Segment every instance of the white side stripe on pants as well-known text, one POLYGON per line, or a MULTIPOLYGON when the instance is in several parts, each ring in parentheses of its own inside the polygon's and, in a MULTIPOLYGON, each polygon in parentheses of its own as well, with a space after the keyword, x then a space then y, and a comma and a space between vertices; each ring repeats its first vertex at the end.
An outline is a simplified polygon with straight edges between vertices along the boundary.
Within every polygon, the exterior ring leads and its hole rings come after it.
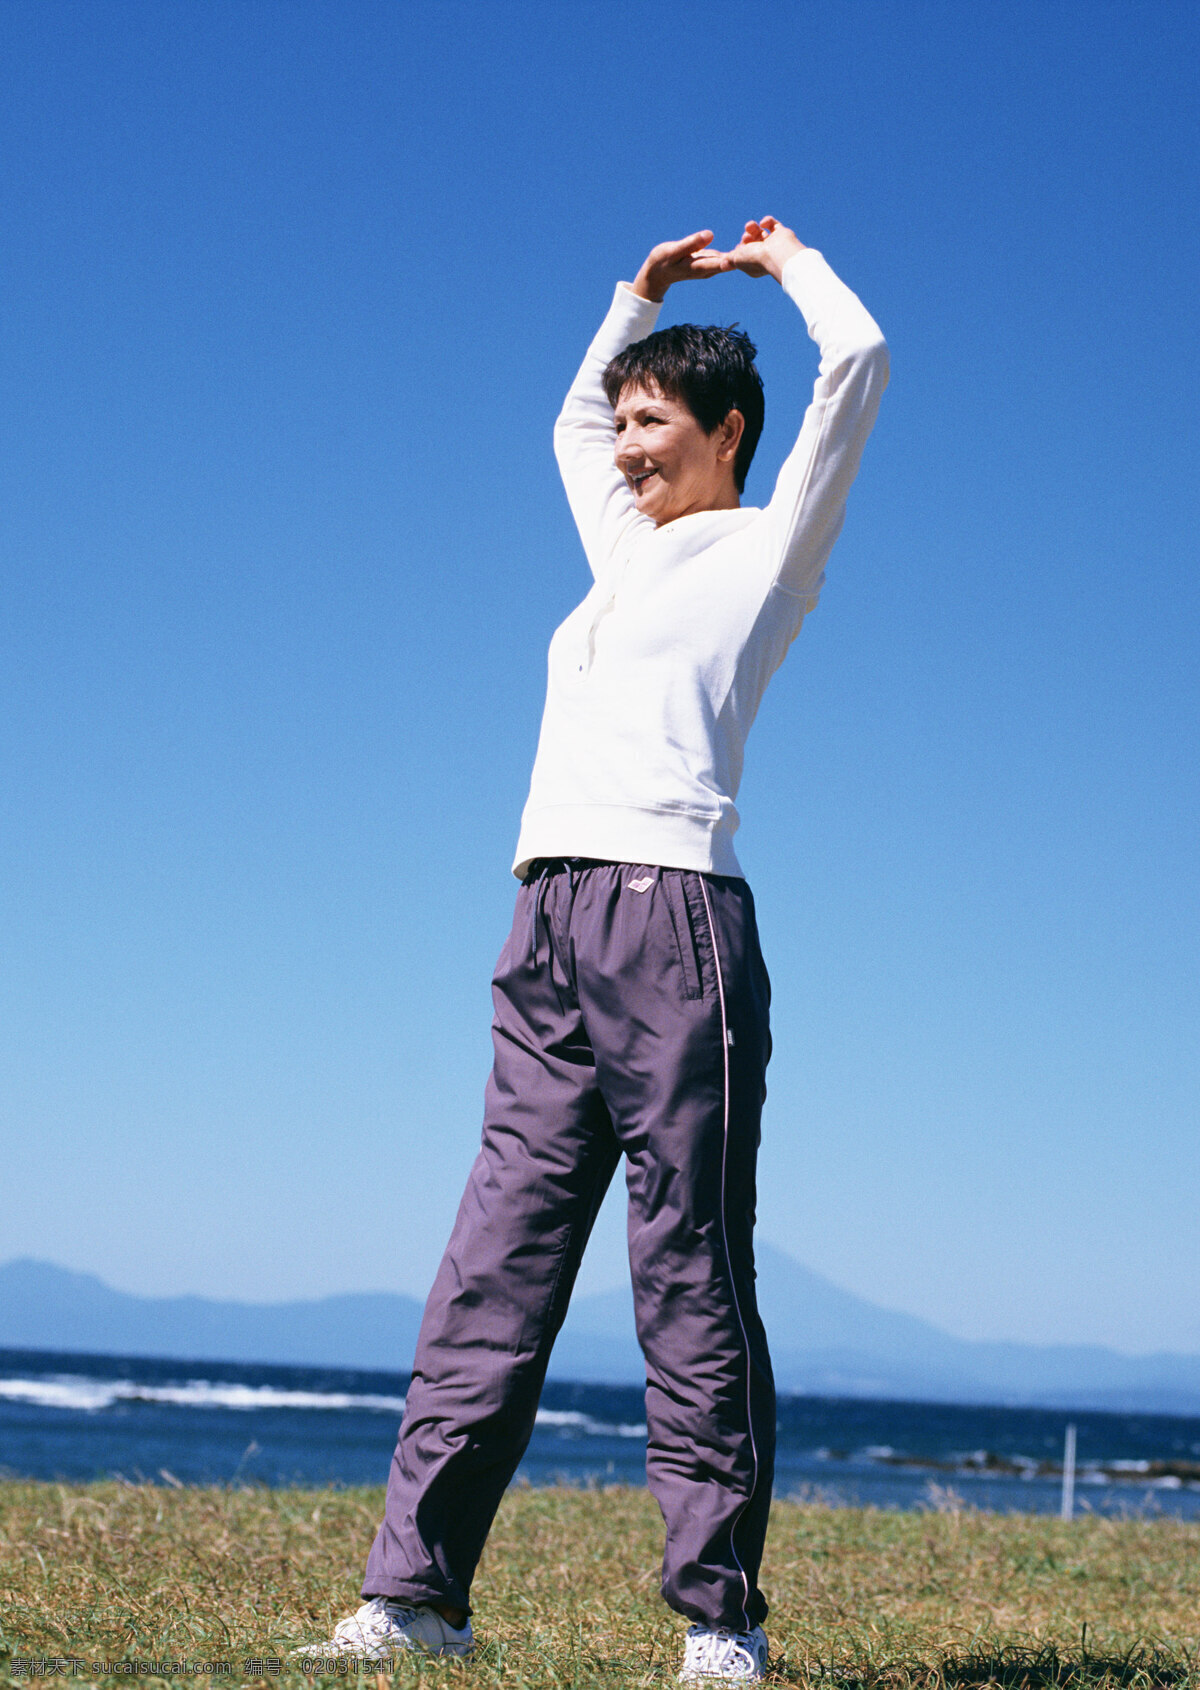
POLYGON ((728 1146, 730 1100, 729 1048, 733 1041, 727 1022, 723 975, 706 879, 701 874, 698 878, 702 890, 715 967, 722 1027, 724 1106, 721 1187, 721 1215, 723 1240, 732 1296, 744 1347, 746 1362, 746 1391, 747 1423, 754 1466, 753 1478, 749 1492, 730 1528, 730 1548, 742 1577, 746 1606, 743 1611, 744 1629, 750 1631, 750 1620, 748 1611, 749 1583, 733 1540, 737 1524, 757 1490, 759 1467, 758 1451, 754 1433, 751 1388, 752 1361, 749 1342, 737 1294, 735 1278, 729 1251, 726 1218, 726 1169, 728 1146))

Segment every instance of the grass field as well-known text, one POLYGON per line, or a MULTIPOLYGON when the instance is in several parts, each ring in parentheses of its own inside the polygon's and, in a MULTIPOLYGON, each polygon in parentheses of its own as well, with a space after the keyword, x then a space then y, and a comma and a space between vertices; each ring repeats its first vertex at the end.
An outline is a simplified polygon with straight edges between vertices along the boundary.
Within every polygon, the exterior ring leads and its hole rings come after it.
MULTIPOLYGON (((989 1515, 962 1510, 952 1500, 938 1512, 898 1513, 781 1502, 775 1509, 763 1573, 774 1682, 830 1690, 904 1690, 918 1686, 1200 1687, 1200 1526, 1167 1519, 1081 1519, 1067 1525, 1046 1517, 989 1515)), ((28 1685, 48 1660, 77 1657, 76 1683, 114 1682, 95 1662, 230 1662, 229 1682, 271 1682, 261 1663, 328 1636, 335 1621, 356 1606, 360 1568, 382 1508, 382 1491, 183 1490, 109 1483, 77 1486, 0 1482, 0 1643, 3 1681, 28 1685)), ((474 1687, 652 1685, 671 1681, 681 1654, 682 1625, 657 1595, 662 1526, 645 1490, 525 1489, 508 1494, 474 1588, 478 1655, 468 1664, 409 1659, 387 1674, 371 1666, 365 1680, 374 1687, 416 1681, 474 1687)), ((299 1669, 284 1662, 280 1679, 302 1684, 299 1669)))

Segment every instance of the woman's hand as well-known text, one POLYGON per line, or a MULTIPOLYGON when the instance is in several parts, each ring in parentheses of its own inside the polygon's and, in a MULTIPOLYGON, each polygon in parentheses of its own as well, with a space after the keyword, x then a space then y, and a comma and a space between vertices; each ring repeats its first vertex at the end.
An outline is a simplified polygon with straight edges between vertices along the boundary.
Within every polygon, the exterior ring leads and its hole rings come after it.
POLYGON ((779 223, 776 218, 768 216, 758 220, 747 221, 742 239, 737 247, 725 254, 729 268, 737 269, 752 277, 772 275, 777 281, 781 280, 783 267, 794 254, 804 247, 792 230, 779 223))
POLYGON ((648 301, 661 302, 671 284, 684 280, 709 278, 731 268, 728 255, 716 251, 710 246, 713 236, 712 230, 702 230, 681 240, 664 242, 654 247, 642 265, 632 286, 632 291, 648 301))

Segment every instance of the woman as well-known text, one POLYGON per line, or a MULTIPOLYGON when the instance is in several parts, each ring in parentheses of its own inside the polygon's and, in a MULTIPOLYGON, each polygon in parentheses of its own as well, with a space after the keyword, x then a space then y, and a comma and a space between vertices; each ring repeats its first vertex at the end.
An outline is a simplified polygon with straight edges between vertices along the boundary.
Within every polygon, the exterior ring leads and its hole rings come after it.
POLYGON ((690 1622, 681 1677, 761 1678, 767 1661, 766 1603, 756 1583, 771 1496, 775 1411, 770 1362, 753 1286, 755 1168, 768 1048, 768 987, 749 891, 732 847, 744 743, 767 683, 815 602, 889 368, 878 326, 820 256, 770 216, 750 223, 734 250, 713 250, 711 230, 654 247, 631 286, 623 283, 569 393, 555 432, 556 453, 595 585, 551 641, 546 710, 514 868, 520 881, 515 922, 494 977, 494 1068, 487 1089, 483 1141, 423 1321, 381 1527, 367 1561, 363 1605, 326 1647, 378 1659, 412 1647, 440 1655, 470 1653, 470 1582, 497 1506, 527 1444, 550 1353, 593 1221, 620 1157, 627 1158, 630 1256, 638 1331, 647 1366, 648 1479, 666 1520, 663 1597, 690 1622), (753 345, 738 331, 687 326, 653 332, 668 287, 734 270, 778 280, 800 309, 821 352, 820 375, 798 439, 763 510, 739 502, 764 415, 753 345))

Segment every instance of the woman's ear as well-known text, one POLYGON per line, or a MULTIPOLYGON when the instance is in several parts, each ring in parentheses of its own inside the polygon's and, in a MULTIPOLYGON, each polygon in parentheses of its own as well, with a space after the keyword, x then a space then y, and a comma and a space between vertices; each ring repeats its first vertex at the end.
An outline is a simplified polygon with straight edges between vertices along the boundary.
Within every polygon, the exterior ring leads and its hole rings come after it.
POLYGON ((745 419, 743 413, 735 408, 730 410, 718 428, 720 439, 717 453, 719 461, 730 461, 734 459, 745 430, 745 419))

